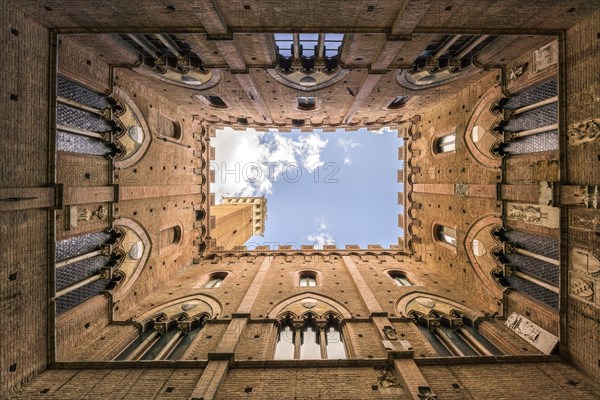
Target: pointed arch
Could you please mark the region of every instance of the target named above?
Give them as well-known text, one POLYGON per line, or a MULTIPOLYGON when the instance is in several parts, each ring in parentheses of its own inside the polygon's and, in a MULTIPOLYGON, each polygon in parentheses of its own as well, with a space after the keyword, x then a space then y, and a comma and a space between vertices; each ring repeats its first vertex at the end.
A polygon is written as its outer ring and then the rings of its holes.
POLYGON ((117 248, 125 256, 118 269, 116 274, 121 277, 121 281, 113 291, 113 295, 116 299, 121 297, 131 289, 144 268, 148 260, 152 246, 152 242, 148 233, 137 221, 127 218, 119 218, 114 221, 114 226, 124 232, 124 236, 120 241, 117 248))
POLYGON ((277 318, 281 315, 288 313, 299 316, 310 313, 320 316, 328 315, 332 310, 340 317, 344 319, 351 318, 351 314, 348 309, 336 301, 328 297, 316 293, 306 292, 290 297, 276 305, 267 313, 267 318, 277 318), (308 308, 300 303, 304 300, 313 300, 317 303, 308 308))
POLYGON ((406 317, 413 312, 420 313, 427 316, 433 310, 444 312, 449 315, 454 311, 458 312, 472 320, 482 316, 482 314, 462 304, 448 298, 425 292, 415 291, 399 298, 396 304, 396 311, 397 315, 406 317))

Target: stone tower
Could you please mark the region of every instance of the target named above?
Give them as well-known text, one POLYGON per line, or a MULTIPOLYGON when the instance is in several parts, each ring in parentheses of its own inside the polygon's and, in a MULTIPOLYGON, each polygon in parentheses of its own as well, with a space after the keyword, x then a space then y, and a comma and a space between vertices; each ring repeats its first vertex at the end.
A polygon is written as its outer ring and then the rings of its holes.
POLYGON ((210 208, 211 222, 211 233, 212 245, 218 247, 225 249, 232 249, 236 246, 243 246, 252 236, 259 235, 263 235, 267 216, 266 209, 266 197, 223 197, 222 203, 210 208))

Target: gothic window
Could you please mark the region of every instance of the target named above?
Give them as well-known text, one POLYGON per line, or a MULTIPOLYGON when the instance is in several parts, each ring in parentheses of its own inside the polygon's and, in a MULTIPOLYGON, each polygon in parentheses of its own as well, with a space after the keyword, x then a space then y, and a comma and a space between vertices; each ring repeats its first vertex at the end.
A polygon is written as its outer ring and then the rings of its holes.
POLYGON ((274 359, 294 359, 295 355, 295 341, 296 333, 295 328, 289 316, 280 322, 278 332, 276 348, 275 352, 274 359))
POLYGON ((304 111, 308 111, 313 110, 316 108, 316 104, 315 97, 307 97, 303 96, 297 98, 298 105, 298 109, 304 111))
POLYGON ((441 153, 455 152, 455 145, 456 137, 455 133, 450 133, 452 134, 445 135, 435 139, 434 146, 434 153, 438 154, 441 153))
POLYGON ((228 107, 226 103, 219 96, 215 95, 205 95, 205 98, 208 102, 210 106, 217 108, 226 108, 228 107))
POLYGON ((455 247, 457 243, 456 238, 456 230, 452 228, 446 226, 440 225, 435 225, 434 232, 435 230, 435 237, 437 240, 452 246, 455 247))
POLYGON ((327 359, 347 359, 345 348, 342 337, 339 321, 334 318, 330 315, 325 331, 326 347, 327 355, 327 359))
POLYGON ((141 360, 145 361, 158 360, 177 360, 181 358, 201 329, 204 321, 204 317, 190 321, 183 317, 176 321, 163 322, 157 317, 153 322, 149 324, 149 328, 135 339, 119 354, 114 359, 117 361, 136 361, 141 360))
POLYGON ((316 274, 311 272, 304 272, 300 274, 299 282, 299 286, 302 287, 312 287, 316 286, 317 282, 316 278, 316 274))
POLYGON ((176 225, 162 230, 160 232, 160 245, 161 249, 173 245, 178 244, 181 240, 182 235, 182 231, 180 226, 176 225))
POLYGON ((392 102, 388 105, 388 109, 396 109, 401 108, 405 106, 407 101, 408 101, 409 96, 405 95, 401 95, 403 96, 396 96, 392 102))
POLYGON ((341 330, 340 323, 332 314, 326 320, 318 320, 314 315, 309 314, 302 320, 298 320, 292 321, 291 317, 289 316, 279 322, 276 346, 275 348, 274 359, 347 359, 346 351, 341 330))
POLYGON ((504 355, 501 351, 471 325, 470 321, 463 317, 457 316, 448 316, 434 312, 427 316, 417 314, 413 315, 420 330, 431 345, 440 356, 491 356, 504 355))
POLYGON ((390 271, 389 274, 392 279, 400 286, 412 286, 411 282, 407 279, 405 273, 397 271, 390 271))
POLYGON ((337 67, 337 61, 344 35, 336 33, 301 33, 297 34, 289 33, 276 33, 274 36, 278 58, 279 67, 285 71, 290 71, 292 68, 292 63, 299 63, 304 71, 313 71, 316 63, 321 63, 326 71, 331 71, 337 67))
POLYGON ((227 274, 227 273, 222 272, 224 273, 215 273, 211 274, 210 278, 204 286, 204 288, 217 288, 221 286, 227 274))

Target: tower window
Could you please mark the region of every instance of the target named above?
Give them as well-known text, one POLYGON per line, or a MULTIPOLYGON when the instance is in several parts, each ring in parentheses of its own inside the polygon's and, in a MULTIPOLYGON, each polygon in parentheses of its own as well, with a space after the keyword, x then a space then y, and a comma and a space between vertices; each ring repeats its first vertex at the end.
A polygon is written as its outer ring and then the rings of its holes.
POLYGON ((441 153, 446 153, 455 151, 455 143, 456 137, 455 132, 451 134, 445 135, 435 139, 434 148, 434 152, 438 154, 441 153))
POLYGON ((316 285, 316 276, 314 273, 310 272, 305 272, 300 275, 299 284, 300 287, 315 287, 316 285))
POLYGON ((180 226, 177 225, 160 231, 160 244, 162 248, 177 244, 181 241, 182 231, 180 226))
POLYGON ((181 139, 181 129, 179 124, 161 115, 159 117, 159 126, 158 128, 160 135, 171 138, 176 139, 181 139))
POLYGON ((407 279, 405 274, 403 272, 395 271, 390 271, 389 274, 392 279, 400 286, 412 286, 411 282, 407 279))
POLYGON ((228 107, 226 103, 218 96, 214 95, 206 95, 205 97, 208 101, 210 105, 211 106, 217 108, 226 108, 228 107))
POLYGON ((396 96, 392 102, 388 105, 388 109, 396 109, 401 108, 405 106, 410 96, 404 95, 401 96, 396 96))
POLYGON ((298 97, 297 99, 298 105, 298 109, 305 111, 308 111, 313 110, 316 108, 316 104, 315 97, 298 97))
POLYGON ((220 272, 219 273, 215 273, 211 274, 210 278, 204 286, 204 288, 217 288, 221 286, 224 280, 228 273, 220 272))
POLYGON ((456 237, 456 229, 452 228, 441 225, 436 225, 434 229, 435 231, 435 238, 439 241, 443 242, 452 246, 456 247, 457 242, 456 237))

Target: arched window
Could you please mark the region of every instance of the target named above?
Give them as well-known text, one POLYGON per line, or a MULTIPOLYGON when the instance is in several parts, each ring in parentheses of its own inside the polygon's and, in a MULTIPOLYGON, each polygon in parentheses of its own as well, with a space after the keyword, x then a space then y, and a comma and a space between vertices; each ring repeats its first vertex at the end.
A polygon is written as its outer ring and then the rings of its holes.
POLYGON ((204 97, 208 102, 210 106, 217 108, 228 108, 227 104, 219 97, 221 96, 213 95, 205 95, 204 97))
POLYGON ((387 274, 400 286, 412 286, 411 282, 407 279, 405 273, 397 271, 391 271, 387 274))
POLYGON ((169 246, 177 244, 181 241, 182 233, 181 227, 178 224, 169 228, 164 229, 160 231, 160 245, 161 249, 169 246))
POLYGON ((396 96, 392 102, 388 105, 388 109, 396 109, 401 108, 405 106, 410 96, 406 95, 402 95, 400 96, 396 96))
POLYGON ((455 247, 457 243, 456 238, 456 230, 452 228, 446 226, 440 225, 435 225, 434 232, 435 230, 435 237, 437 240, 452 246, 455 247))
POLYGON ((463 317, 457 316, 450 317, 433 311, 428 317, 421 314, 412 314, 420 330, 431 345, 440 356, 495 356, 505 354, 500 350, 472 326, 472 322, 463 317))
POLYGON ((274 359, 295 359, 295 345, 296 331, 294 326, 289 316, 282 320, 279 324, 276 348, 275 352, 274 359))
POLYGON ((325 330, 326 345, 327 359, 346 359, 347 357, 345 348, 342 337, 339 321, 334 318, 330 314, 325 330))
POLYGON ((300 275, 299 282, 299 286, 302 287, 314 287, 317 285, 316 274, 312 272, 302 272, 300 275))
POLYGON ((155 360, 177 360, 181 358, 189 346, 202 328, 205 318, 204 316, 188 321, 185 317, 181 317, 178 321, 162 322, 160 317, 151 322, 144 333, 131 342, 125 349, 113 359, 117 361, 135 361, 142 360, 146 361, 155 360))
POLYGON ((300 341, 301 342, 300 349, 300 359, 321 359, 320 331, 311 315, 309 315, 304 322, 301 332, 300 341))
POLYGON ((441 153, 455 152, 455 145, 456 137, 455 133, 450 133, 452 134, 445 135, 435 139, 434 146, 434 153, 438 154, 441 153))
POLYGON ((313 314, 309 314, 302 320, 292 320, 289 315, 279 321, 278 333, 274 356, 274 359, 346 359, 347 355, 341 331, 340 321, 331 314, 327 319, 318 319, 313 314))
POLYGON ((298 108, 299 110, 306 111, 314 110, 316 107, 316 102, 315 97, 310 97, 302 96, 297 98, 298 108))
POLYGON ((224 280, 227 275, 227 273, 223 272, 220 272, 216 273, 212 273, 210 277, 206 284, 205 283, 204 288, 217 288, 221 286, 224 280))
POLYGON ((176 122, 172 120, 161 115, 159 115, 159 119, 158 130, 160 135, 166 137, 174 139, 181 139, 181 130, 180 125, 176 122))

